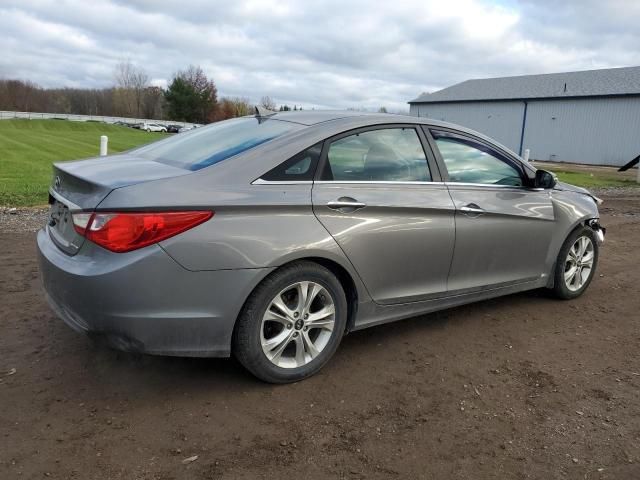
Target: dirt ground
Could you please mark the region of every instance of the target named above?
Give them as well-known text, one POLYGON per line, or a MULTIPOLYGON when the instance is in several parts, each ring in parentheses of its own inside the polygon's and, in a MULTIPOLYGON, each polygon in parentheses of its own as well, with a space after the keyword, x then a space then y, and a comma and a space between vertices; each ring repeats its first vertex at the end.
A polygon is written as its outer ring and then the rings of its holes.
POLYGON ((540 291, 514 295, 347 335, 335 358, 319 375, 298 384, 276 387, 255 381, 234 360, 165 358, 125 354, 98 347, 54 317, 45 304, 39 283, 33 233, 0 233, 0 478, 108 479, 405 478, 518 478, 640 479, 640 193, 608 193, 601 211, 608 233, 596 278, 583 298, 568 302, 556 301, 540 291))

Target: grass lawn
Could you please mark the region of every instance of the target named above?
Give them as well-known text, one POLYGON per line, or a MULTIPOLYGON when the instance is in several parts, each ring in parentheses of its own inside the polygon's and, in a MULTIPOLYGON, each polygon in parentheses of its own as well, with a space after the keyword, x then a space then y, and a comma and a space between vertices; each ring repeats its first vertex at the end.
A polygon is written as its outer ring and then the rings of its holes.
POLYGON ((640 187, 636 180, 637 170, 633 169, 623 172, 618 172, 616 167, 603 167, 568 164, 548 164, 541 162, 537 162, 535 166, 555 173, 560 181, 587 188, 612 187, 640 187))
POLYGON ((48 197, 48 187, 51 181, 51 164, 58 161, 80 159, 99 155, 100 135, 109 136, 109 153, 119 152, 165 137, 162 133, 149 133, 130 128, 94 122, 75 122, 63 120, 35 120, 17 119, 15 120, 0 120, 0 205, 9 206, 25 206, 46 204, 48 197))

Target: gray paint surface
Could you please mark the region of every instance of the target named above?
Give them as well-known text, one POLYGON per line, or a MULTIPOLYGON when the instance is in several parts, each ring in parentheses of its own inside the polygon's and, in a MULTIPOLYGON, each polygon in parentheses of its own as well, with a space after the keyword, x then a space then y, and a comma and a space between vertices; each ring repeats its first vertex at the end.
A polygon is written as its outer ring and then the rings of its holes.
MULTIPOLYGON (((436 121, 392 115, 324 114, 312 126, 262 145, 216 165, 195 172, 173 175, 159 163, 156 171, 152 162, 139 162, 135 156, 102 159, 55 165, 64 178, 60 190, 77 201, 79 209, 104 211, 180 209, 214 210, 215 214, 209 221, 163 242, 126 253, 112 253, 87 240, 72 254, 64 252, 53 240, 49 225, 37 234, 40 268, 48 298, 57 314, 76 329, 106 336, 117 347, 155 353, 182 355, 229 355, 234 326, 243 305, 255 286, 278 267, 302 259, 322 262, 345 273, 354 287, 355 316, 350 324, 356 329, 487 298, 550 285, 550 276, 562 242, 577 225, 598 215, 596 204, 586 192, 568 187, 544 191, 530 187, 468 186, 443 182, 344 183, 254 184, 256 178, 301 150, 341 132, 365 126, 418 124, 446 127, 480 138, 517 162, 516 155, 481 134, 436 121), (350 196, 366 205, 356 212, 328 210, 327 202, 350 196), (485 214, 468 216, 459 209, 469 202, 478 203, 485 214)), ((427 143, 423 146, 445 177, 446 171, 438 152, 427 143)), ((295 120, 297 114, 278 114, 279 118, 295 120)), ((530 165, 522 166, 529 178, 534 172, 530 165)), ((305 121, 312 123, 313 113, 305 113, 305 121)))

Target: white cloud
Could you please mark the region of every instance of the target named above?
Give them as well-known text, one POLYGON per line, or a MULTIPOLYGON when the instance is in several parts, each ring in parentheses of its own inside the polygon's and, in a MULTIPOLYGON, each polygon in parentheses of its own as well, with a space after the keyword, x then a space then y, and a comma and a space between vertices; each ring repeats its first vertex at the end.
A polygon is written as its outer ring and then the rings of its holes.
POLYGON ((316 2, 249 0, 223 1, 192 0, 179 4, 155 0, 67 1, 5 0, 0 5, 0 76, 29 79, 45 86, 75 86, 98 87, 112 84, 114 64, 126 57, 145 69, 155 85, 164 86, 173 73, 191 64, 199 64, 216 81, 220 95, 244 96, 254 100, 268 94, 280 103, 337 108, 356 107, 406 109, 406 101, 425 91, 432 91, 469 78, 559 71, 640 64, 640 3, 612 0, 607 2, 540 0, 447 0, 397 0, 385 2, 329 0, 316 2))

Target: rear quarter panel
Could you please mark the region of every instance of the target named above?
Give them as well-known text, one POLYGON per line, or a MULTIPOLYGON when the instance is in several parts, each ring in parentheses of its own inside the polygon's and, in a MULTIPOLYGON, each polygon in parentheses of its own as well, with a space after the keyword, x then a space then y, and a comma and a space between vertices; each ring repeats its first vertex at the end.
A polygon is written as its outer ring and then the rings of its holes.
POLYGON ((266 185, 236 184, 222 186, 213 182, 209 183, 207 175, 193 175, 132 186, 113 191, 98 208, 105 211, 126 208, 134 210, 157 209, 212 209, 215 213, 212 219, 194 228, 160 243, 161 247, 184 268, 192 271, 246 269, 276 267, 298 259, 318 257, 330 260, 338 264, 348 272, 357 286, 359 299, 368 298, 368 293, 351 264, 335 241, 313 214, 311 203, 311 184, 266 185))

